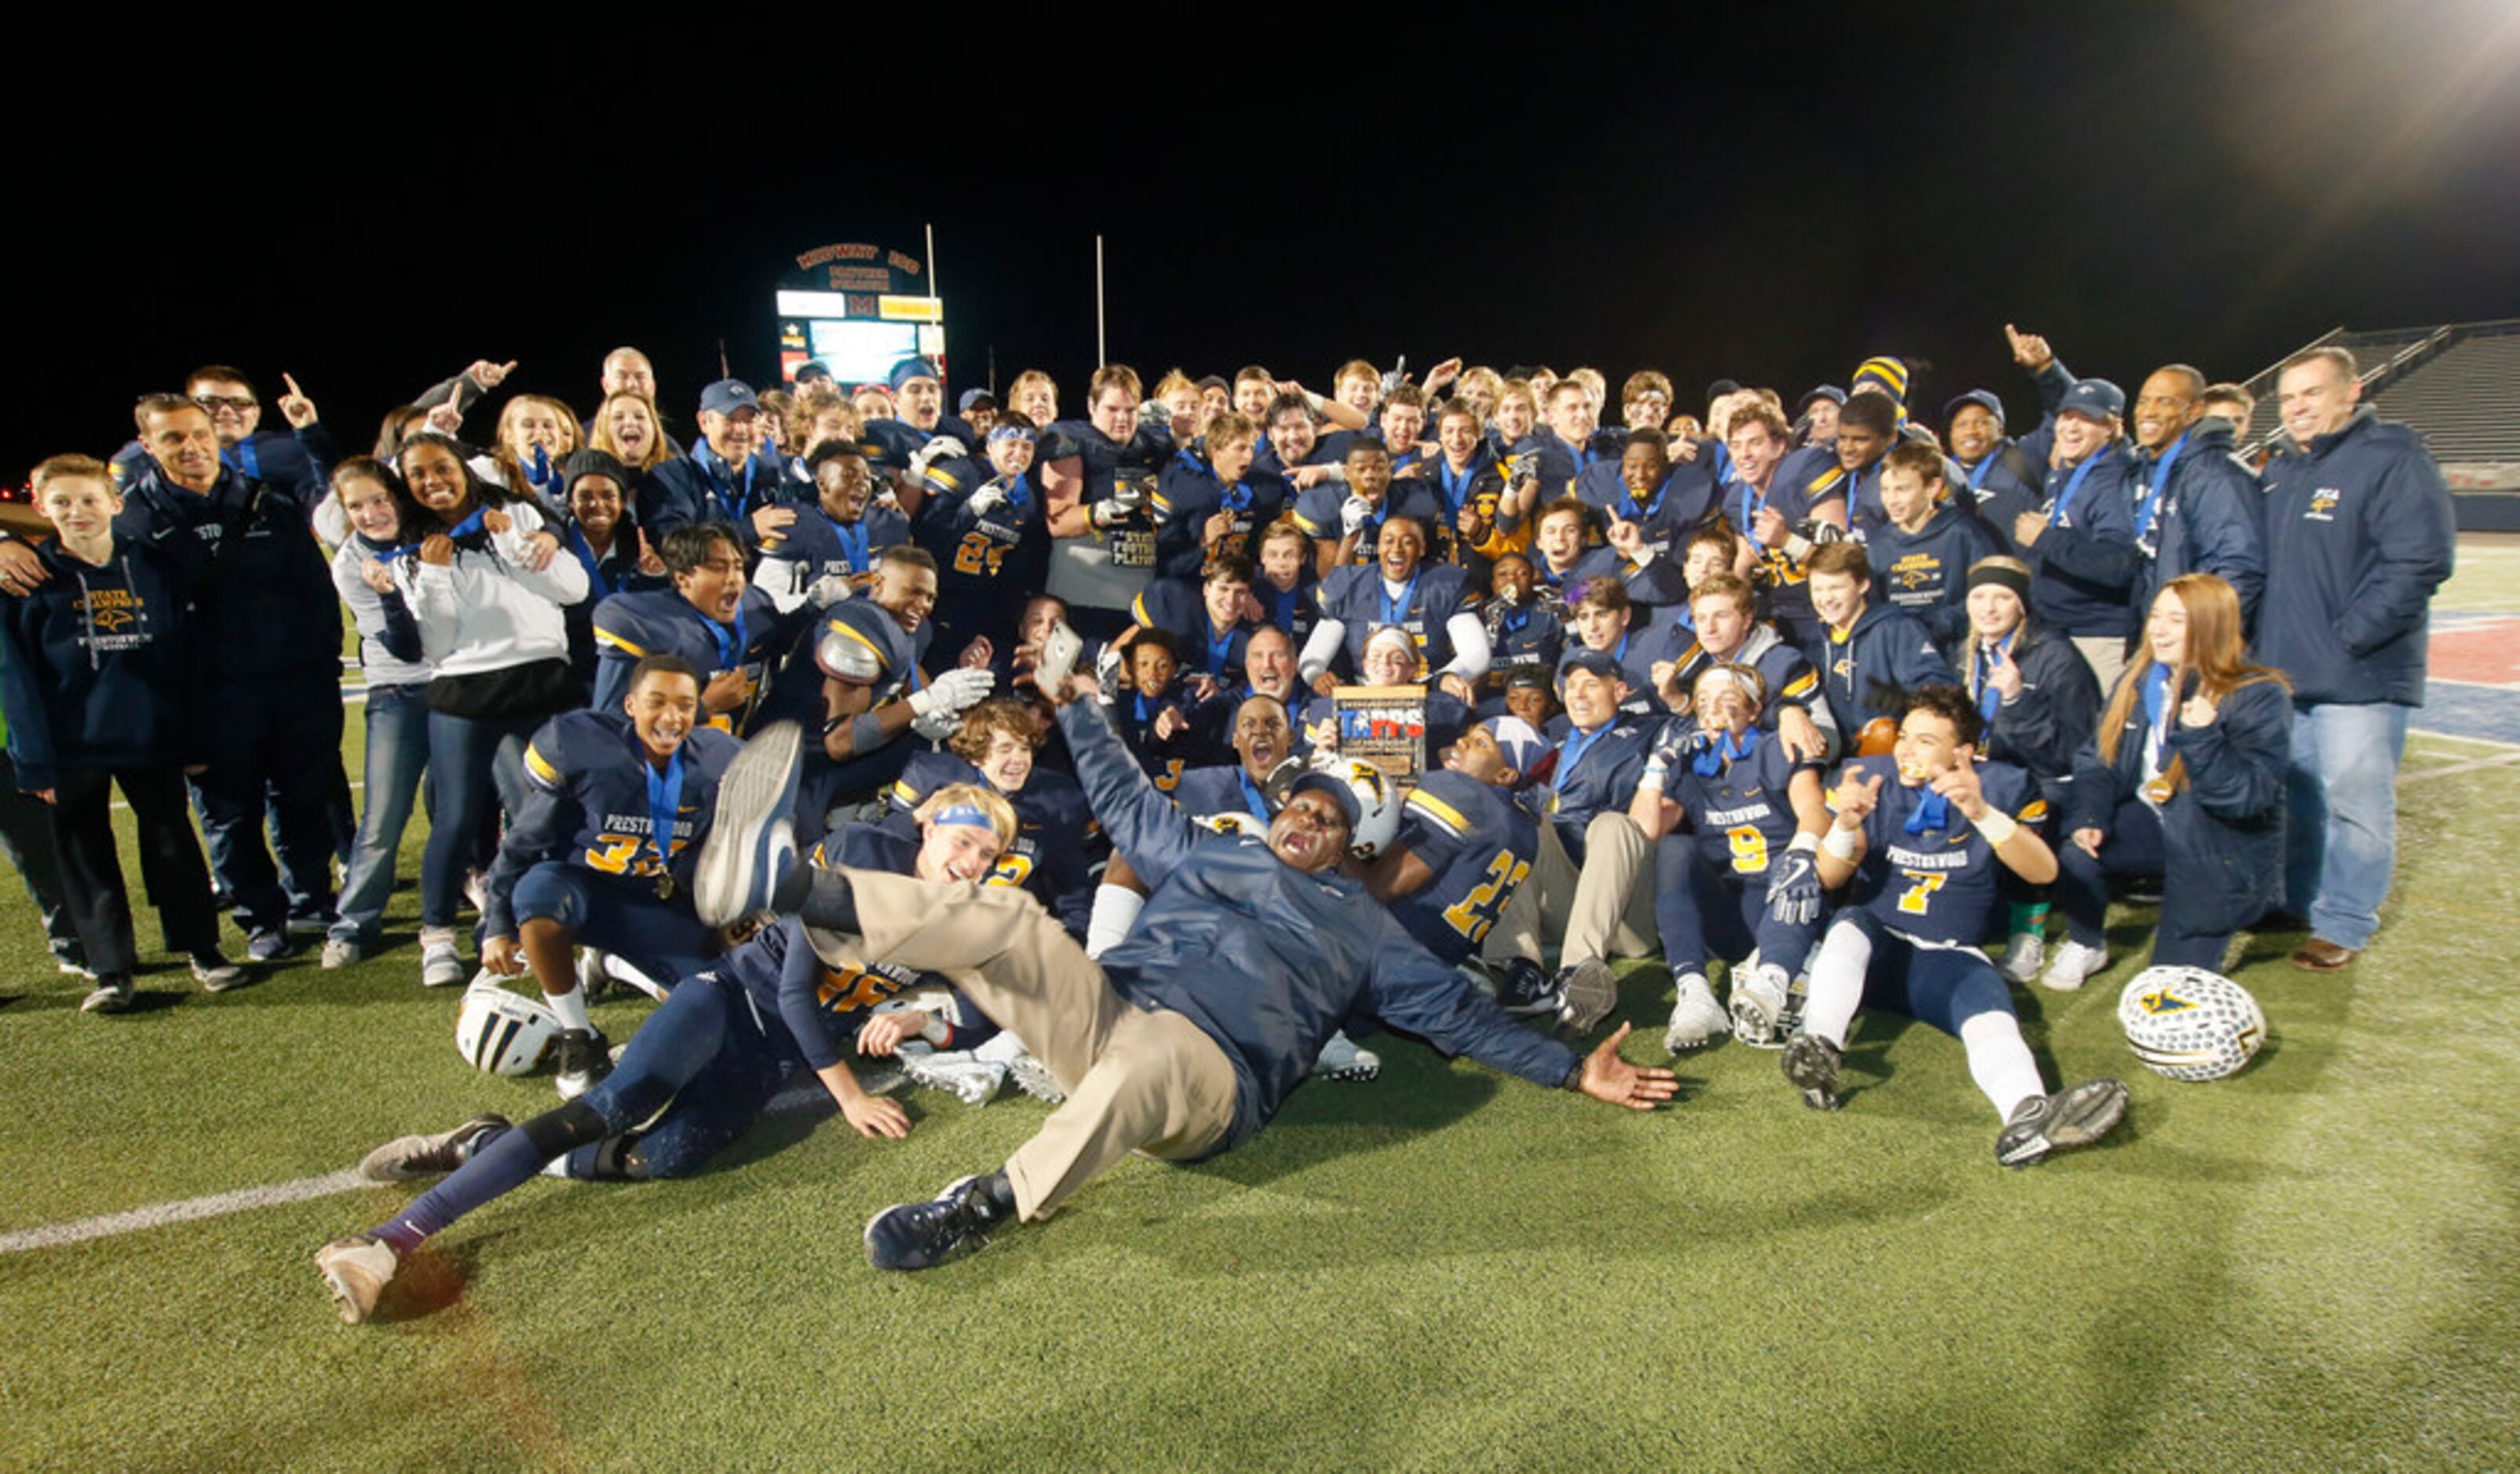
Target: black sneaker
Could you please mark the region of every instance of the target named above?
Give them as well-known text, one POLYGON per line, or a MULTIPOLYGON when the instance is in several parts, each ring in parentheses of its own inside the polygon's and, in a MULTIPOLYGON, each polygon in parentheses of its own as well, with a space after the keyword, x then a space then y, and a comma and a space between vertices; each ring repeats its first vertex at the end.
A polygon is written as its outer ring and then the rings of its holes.
POLYGON ((591 1030, 563 1030, 557 1039, 558 1092, 562 1099, 574 1099, 608 1076, 612 1067, 608 1043, 600 1031, 591 1030))
POLYGON ((1533 1016, 1555 1011, 1559 999, 1554 982, 1539 963, 1527 959, 1515 958, 1490 969, 1497 983, 1497 1001, 1504 1011, 1512 1016, 1533 1016))
POLYGON ((2130 1097, 2127 1086, 2117 1079, 2099 1079, 2026 1101, 2017 1109, 1999 1135, 1995 1149, 1998 1163, 2017 1169, 2036 1164, 2054 1152, 2092 1145, 2103 1138, 2123 1117, 2130 1097))
POLYGON ((1802 1091, 1805 1104, 1813 1109, 1833 1110, 1840 1108, 1843 1102, 1838 1091, 1841 1052, 1838 1048, 1820 1036, 1799 1030, 1788 1039, 1781 1059, 1781 1068, 1788 1081, 1802 1091))
POLYGON ((932 1267, 966 1250, 984 1246, 990 1230, 1012 1220, 1012 1210, 1000 1208, 980 1186, 982 1179, 973 1175, 952 1183, 933 1200, 890 1207, 870 1220, 863 1236, 870 1265, 881 1270, 912 1271, 932 1267))
POLYGON ((1595 1028, 1614 1010, 1618 998, 1615 976, 1608 964, 1598 960, 1590 960, 1561 969, 1553 983, 1561 1028, 1569 1034, 1581 1035, 1595 1028))
POLYGON ((370 1152, 360 1165, 359 1175, 367 1181, 380 1183, 407 1181, 449 1173, 461 1166, 486 1138, 511 1128, 510 1120, 496 1113, 477 1116, 449 1132, 428 1136, 408 1136, 382 1145, 370 1152))

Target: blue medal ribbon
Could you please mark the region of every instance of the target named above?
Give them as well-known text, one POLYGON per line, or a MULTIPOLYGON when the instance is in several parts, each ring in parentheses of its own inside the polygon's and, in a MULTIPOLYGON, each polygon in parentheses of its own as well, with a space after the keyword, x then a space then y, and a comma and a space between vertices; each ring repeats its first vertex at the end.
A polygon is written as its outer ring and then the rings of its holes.
POLYGON ((1753 726, 1736 737, 1728 732, 1700 749, 1692 760, 1693 771, 1699 776, 1711 778, 1719 776, 1728 764, 1746 758, 1757 750, 1765 734, 1753 726))
POLYGON ((2062 490, 2051 503, 2048 513, 2048 521, 2050 527, 2061 525, 2070 509, 2071 503, 2091 471, 2108 449, 2104 446, 2088 457, 2074 469, 2062 490))
POLYGON ((2136 511, 2135 524, 2136 540, 2149 552, 2153 552, 2152 539, 2158 506, 2188 434, 2183 431, 2162 455, 2156 467, 2156 471, 2136 511))
POLYGON ((1951 804, 1946 796, 1928 787, 1922 790, 1919 800, 1903 826, 1904 832, 1912 836, 1947 830, 1952 826, 1951 804))
POLYGON ((669 873, 675 823, 684 782, 683 754, 679 745, 668 759, 661 774, 652 763, 644 764, 651 812, 652 829, 649 841, 661 871, 669 873))
POLYGON ((1272 819, 1263 791, 1252 780, 1245 769, 1238 764, 1235 770, 1238 782, 1243 795, 1246 810, 1265 825, 1272 819))

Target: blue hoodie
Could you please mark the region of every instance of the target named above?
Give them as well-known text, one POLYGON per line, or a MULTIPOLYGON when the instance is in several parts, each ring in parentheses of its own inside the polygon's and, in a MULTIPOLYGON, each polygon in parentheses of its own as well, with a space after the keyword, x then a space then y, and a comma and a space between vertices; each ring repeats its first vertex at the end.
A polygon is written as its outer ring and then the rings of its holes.
POLYGON ((300 681, 338 687, 342 641, 341 606, 325 553, 310 531, 311 511, 283 488, 223 469, 207 493, 196 493, 168 481, 153 461, 140 472, 113 523, 115 534, 166 552, 184 565, 198 553, 207 558, 209 569, 193 588, 197 645, 206 682, 300 681), (237 529, 239 545, 222 558, 219 549, 230 523, 237 529))
POLYGON ((50 578, 23 596, 0 596, 0 698, 8 717, 8 744, 19 787, 29 790, 57 787, 60 770, 146 768, 178 765, 196 756, 196 730, 189 725, 202 662, 196 660, 188 597, 207 558, 190 538, 163 552, 117 533, 112 557, 99 568, 71 556, 55 541, 34 549, 50 578))
POLYGON ((2292 683, 2295 705, 2391 703, 2419 706, 2424 698, 2429 600, 2452 571, 2455 529, 2453 504, 2441 472, 2416 431, 2377 420, 2365 406, 2339 430, 2275 454, 2264 471, 2268 581, 2255 650, 2258 659, 2284 671, 2292 683))

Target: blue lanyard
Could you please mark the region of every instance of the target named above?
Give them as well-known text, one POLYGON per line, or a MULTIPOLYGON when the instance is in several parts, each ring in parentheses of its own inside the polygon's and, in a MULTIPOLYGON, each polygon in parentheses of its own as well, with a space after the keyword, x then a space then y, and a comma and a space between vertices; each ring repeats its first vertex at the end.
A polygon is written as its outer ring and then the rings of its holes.
POLYGON ((1728 732, 1699 751, 1692 761, 1693 770, 1698 776, 1711 778, 1719 776, 1729 764, 1750 756, 1759 746, 1764 733, 1754 725, 1737 737, 1728 732))
POLYGON ((871 571, 872 564, 869 548, 869 533, 863 519, 853 524, 842 523, 817 505, 817 510, 833 531, 851 572, 861 574, 871 571))
POLYGON ((572 553, 588 574, 590 586, 609 594, 622 592, 635 574, 635 567, 616 581, 607 576, 604 572, 602 562, 577 525, 571 522, 567 530, 572 553))
POLYGON ((644 764, 652 820, 651 843, 660 867, 670 870, 675 820, 684 782, 681 747, 677 747, 660 775, 652 763, 644 764))
POLYGON ((1755 547, 1763 547, 1755 531, 1755 513, 1765 509, 1769 498, 1769 492, 1754 487, 1745 480, 1738 483, 1741 487, 1741 514, 1737 531, 1755 547), (1752 499, 1754 491, 1756 495, 1755 505, 1752 499))
POLYGON ((233 469, 248 476, 259 478, 259 463, 258 450, 249 436, 222 452, 222 459, 233 469))
POLYGON ((1253 494, 1247 482, 1238 480, 1224 491, 1222 499, 1223 510, 1238 514, 1247 510, 1251 505, 1253 494))
POLYGON ((1215 636, 1205 641, 1209 658, 1208 669, 1211 674, 1221 677, 1227 672, 1233 643, 1238 631, 1237 627, 1229 625, 1220 636, 1215 636))
POLYGON ((1272 817, 1261 789, 1251 779, 1246 770, 1238 764, 1235 770, 1238 782, 1243 794, 1246 810, 1263 823, 1269 822, 1272 817))
POLYGON ((1448 514, 1457 517, 1478 469, 1476 462, 1457 475, 1452 470, 1449 460, 1445 459, 1438 462, 1440 481, 1448 514))
POLYGON ((2048 520, 2050 527, 2061 525, 2080 487, 2087 478, 2091 470, 2107 452, 2106 446, 2095 451, 2075 469, 2063 489, 2051 504, 2048 520))
POLYGON ((2140 544, 2146 542, 2151 536, 2158 503, 2168 483, 2174 467, 2183 447, 2188 432, 2182 431, 2157 463, 2156 472, 2136 513, 2136 537, 2140 544))
POLYGON ((742 485, 733 486, 726 478, 734 472, 704 440, 695 449, 695 462, 708 478, 710 498, 725 512, 730 521, 739 522, 742 519, 744 506, 751 498, 754 476, 763 459, 757 454, 748 458, 742 471, 742 485))
POLYGON ((736 670, 748 645, 744 610, 740 603, 731 629, 702 614, 702 622, 716 642, 719 653, 718 671, 736 670))
MULTIPOLYGON (((459 541, 479 532, 482 528, 486 508, 477 506, 473 513, 452 527, 444 529, 444 534, 452 541, 459 541)), ((379 561, 388 563, 418 553, 423 543, 417 540, 376 556, 379 561)))
POLYGON ((1563 790, 1589 748, 1616 726, 1614 718, 1588 734, 1578 729, 1571 731, 1559 746, 1559 761, 1556 767, 1553 787, 1559 791, 1563 790))
POLYGON ((2170 713, 2168 682, 2171 668, 2155 661, 2143 676, 2142 693, 2147 723, 2147 753, 2150 765, 2156 769, 2164 766, 2161 755, 2165 746, 2170 713))
POLYGON ((1968 485, 1973 495, 1979 492, 1984 480, 1995 467, 1998 457, 1995 451, 1991 452, 1970 470, 1968 485))
POLYGON ((2001 692, 1991 685, 1989 678, 1992 663, 1991 649, 1999 649, 2008 653, 2018 634, 2018 629, 2005 636, 1993 647, 1980 646, 1973 658, 1973 672, 1979 692, 1978 703, 1983 720, 1989 723, 1994 721, 2001 699, 2001 692))
POLYGON ((1411 577, 1396 598, 1389 593, 1377 570, 1376 586, 1381 598, 1384 625, 1403 625, 1408 620, 1418 585, 1422 573, 1421 569, 1411 577))
POLYGON ((1668 474, 1655 489, 1651 501, 1641 506, 1630 489, 1622 482, 1620 488, 1621 501, 1626 520, 1641 522, 1656 514, 1671 486, 1674 475, 1668 474))
POLYGON ((1001 478, 999 483, 1004 491, 1008 506, 1020 514, 1030 502, 1030 492, 1027 476, 1019 474, 1012 477, 1001 478))
POLYGON ((1950 829, 1951 826, 1951 804, 1946 796, 1927 787, 1922 791, 1918 802, 1903 826, 1904 832, 1912 836, 1950 829))
POLYGON ((1300 602, 1303 590, 1300 584, 1295 590, 1280 590, 1271 584, 1272 622, 1291 634, 1294 628, 1296 614, 1300 611, 1300 602))

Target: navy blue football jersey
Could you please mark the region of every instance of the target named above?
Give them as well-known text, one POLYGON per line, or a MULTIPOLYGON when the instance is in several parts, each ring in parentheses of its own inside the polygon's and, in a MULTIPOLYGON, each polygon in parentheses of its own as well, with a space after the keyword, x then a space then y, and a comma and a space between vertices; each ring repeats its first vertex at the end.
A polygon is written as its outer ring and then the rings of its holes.
POLYGON ((1412 852, 1434 872, 1434 879, 1418 893, 1393 901, 1389 908, 1408 933, 1448 965, 1461 963, 1476 951, 1529 872, 1537 853, 1538 833, 1535 821, 1504 790, 1442 768, 1426 772, 1406 802, 1394 848, 1412 852))
POLYGON ((1219 632, 1210 624, 1201 584, 1188 579, 1158 578, 1132 603, 1132 616, 1141 627, 1163 631, 1174 638, 1181 670, 1185 675, 1206 674, 1227 685, 1243 680, 1243 656, 1250 631, 1238 622, 1219 632))
POLYGON ((762 561, 754 578, 783 607, 792 608, 816 581, 830 574, 846 574, 861 593, 872 584, 875 563, 885 549, 910 540, 910 523, 898 511, 880 504, 870 504, 857 523, 842 523, 830 515, 817 501, 798 504, 795 518, 789 525, 761 539, 762 561))
POLYGON ((1256 558, 1256 534, 1282 512, 1288 491, 1282 478, 1262 472, 1255 466, 1230 487, 1224 484, 1203 453, 1185 450, 1176 453, 1160 469, 1150 501, 1156 522, 1156 572, 1161 577, 1194 579, 1214 559, 1231 555, 1256 558), (1204 541, 1208 521, 1221 511, 1233 514, 1230 529, 1214 546, 1204 541))
POLYGON ((735 622, 725 626, 706 616, 678 593, 670 590, 621 593, 607 598, 594 609, 593 628, 598 658, 597 681, 591 705, 597 710, 618 710, 628 693, 637 662, 650 655, 676 655, 688 661, 700 673, 703 687, 724 672, 741 670, 746 679, 743 699, 734 710, 709 716, 708 725, 723 731, 742 732, 763 692, 771 662, 788 643, 794 621, 784 621, 770 596, 755 585, 745 589, 735 622))
POLYGON ((557 859, 652 893, 661 877, 670 875, 674 900, 688 908, 693 867, 713 814, 718 782, 741 743, 730 735, 703 727, 692 731, 675 757, 682 781, 664 855, 657 852, 650 781, 652 765, 628 716, 620 711, 581 710, 554 717, 529 741, 522 761, 528 798, 504 837, 486 883, 485 926, 488 936, 515 935, 510 900, 516 881, 536 864, 557 859))
MULTIPOLYGON (((1913 835, 1906 831, 1910 818, 1931 793, 1925 785, 1910 788, 1900 783, 1895 756, 1881 755, 1848 762, 1839 782, 1843 786, 1878 774, 1884 781, 1878 803, 1864 825, 1868 849, 1853 882, 1849 904, 1861 906, 1896 931, 1922 943, 1975 947, 1985 935, 1991 912, 1998 903, 2002 863, 1985 837, 1953 808, 1942 826, 1913 835)), ((2046 805, 2024 772, 2008 763, 1980 763, 1977 772, 1987 804, 2028 826, 2046 818, 2046 805)))
POLYGON ((1378 564, 1334 568, 1320 584, 1317 599, 1321 613, 1345 625, 1345 658, 1349 672, 1360 672, 1366 644, 1375 628, 1395 624, 1408 630, 1420 655, 1419 677, 1442 668, 1457 655, 1446 624, 1471 604, 1464 570, 1451 564, 1421 563, 1415 578, 1395 593, 1388 588, 1378 564))
MULTIPOLYGON (((1413 477, 1392 482, 1378 510, 1364 522, 1351 560, 1362 565, 1374 562, 1380 527, 1393 515, 1415 517, 1425 531, 1430 554, 1438 550, 1438 541, 1446 524, 1439 493, 1413 477)), ((1298 526, 1316 540, 1335 544, 1343 538, 1342 509, 1350 494, 1345 482, 1326 481, 1297 495, 1290 514, 1298 526)))
POLYGON ((1787 850, 1799 825, 1788 794, 1793 777, 1801 771, 1820 772, 1819 762, 1796 762, 1774 737, 1762 735, 1752 752, 1724 765, 1715 775, 1701 774, 1686 759, 1667 776, 1665 796, 1682 807, 1700 853, 1714 872, 1743 883, 1767 875, 1772 859, 1787 850))
MULTIPOLYGON (((1108 849, 1074 779, 1036 765, 1021 790, 1005 795, 1017 818, 1017 836, 993 869, 986 883, 1024 888, 1080 937, 1091 907, 1096 872, 1108 849)), ((914 839, 917 834, 916 807, 936 790, 959 782, 997 791, 977 768, 950 751, 915 753, 888 793, 884 828, 914 839)))

